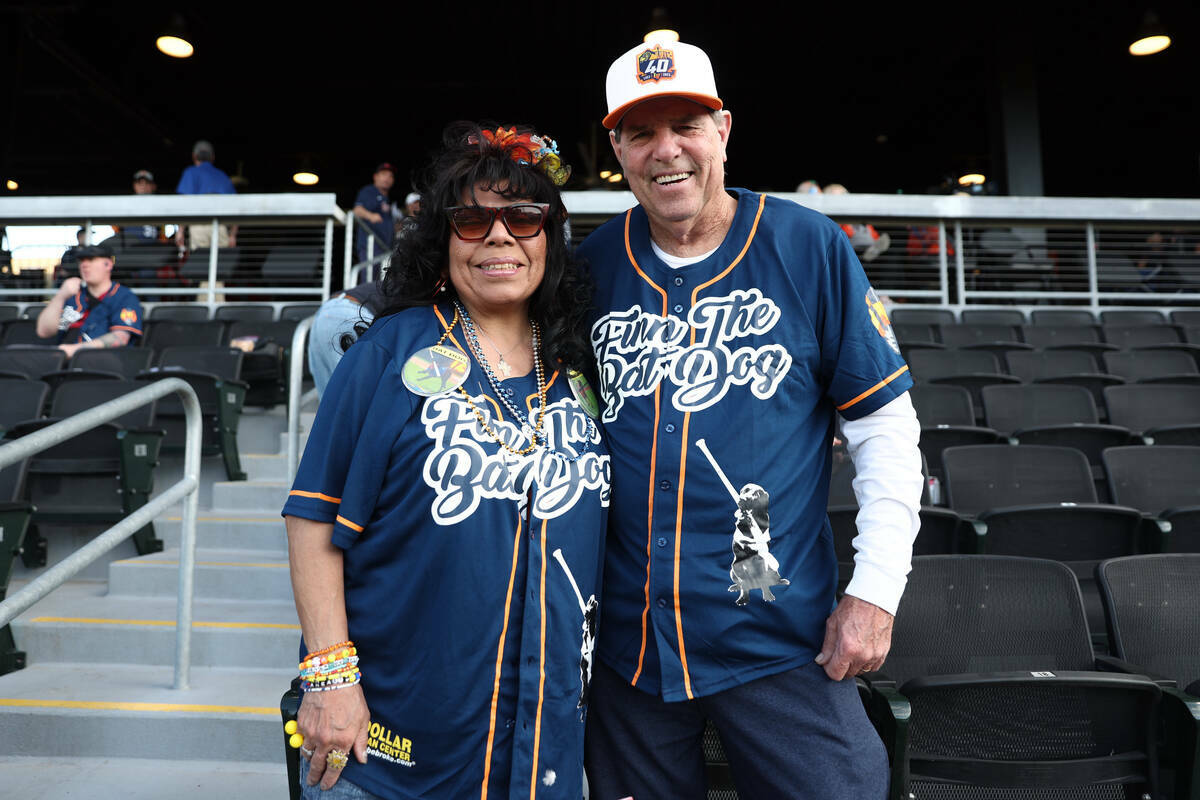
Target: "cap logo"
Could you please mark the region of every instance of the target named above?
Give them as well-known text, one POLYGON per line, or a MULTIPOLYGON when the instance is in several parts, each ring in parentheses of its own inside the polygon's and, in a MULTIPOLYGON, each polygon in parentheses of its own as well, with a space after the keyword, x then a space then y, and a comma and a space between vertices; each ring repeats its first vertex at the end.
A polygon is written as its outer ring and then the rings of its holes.
POLYGON ((653 47, 644 51, 638 55, 636 79, 641 84, 674 78, 676 73, 673 51, 658 47, 653 47))

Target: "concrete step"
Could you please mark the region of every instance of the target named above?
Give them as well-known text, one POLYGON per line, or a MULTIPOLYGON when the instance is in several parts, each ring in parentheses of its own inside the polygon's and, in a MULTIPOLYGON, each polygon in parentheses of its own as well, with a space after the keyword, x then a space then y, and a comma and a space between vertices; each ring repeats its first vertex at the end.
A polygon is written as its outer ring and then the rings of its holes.
MULTIPOLYGON (((239 549, 273 551, 284 555, 287 551, 286 530, 278 509, 262 513, 246 511, 229 514, 210 511, 201 511, 197 519, 197 547, 207 549, 239 549)), ((180 544, 182 517, 178 515, 167 515, 155 521, 156 533, 164 541, 165 548, 177 548, 180 544)))
MULTIPOLYGON (((166 666, 95 664, 42 664, 0 676, 0 756, 171 759, 282 763, 283 739, 278 701, 295 674, 295 664, 280 669, 218 668, 192 668, 190 690, 172 690, 173 668, 166 666)), ((43 797, 40 793, 13 796, 6 790, 6 796, 43 797)))
POLYGON ((41 800, 78 800, 83 797, 98 800, 210 800, 214 797, 235 798, 273 798, 286 796, 287 774, 282 755, 277 762, 191 761, 121 758, 0 757, 0 786, 5 786, 5 795, 12 798, 37 798, 41 800))
MULTIPOLYGON (((194 578, 195 598, 210 600, 256 600, 285 603, 292 602, 290 575, 286 555, 268 551, 197 549, 194 578)), ((112 562, 109 572, 109 591, 111 595, 176 597, 178 584, 178 549, 173 549, 160 553, 112 562)))
POLYGON ((247 473, 247 479, 251 481, 286 481, 287 465, 287 459, 286 452, 279 454, 256 454, 242 455, 241 460, 242 469, 247 473))
MULTIPOLYGON (((30 665, 52 662, 174 665, 177 606, 175 597, 137 597, 108 595, 104 586, 96 583, 71 582, 59 588, 18 617, 12 624, 18 649, 25 651, 30 665)), ((228 665, 231 653, 236 653, 238 663, 251 668, 282 668, 297 660, 300 630, 294 606, 284 602, 215 601, 198 600, 193 606, 192 664, 206 667, 228 665)))
MULTIPOLYGON (((26 568, 20 556, 13 561, 13 580, 22 580, 35 578, 91 541, 99 534, 108 529, 111 525, 60 525, 43 523, 38 526, 39 533, 47 539, 47 563, 45 567, 26 568)), ((132 539, 127 539, 76 574, 76 579, 103 581, 107 579, 109 565, 113 561, 136 557, 137 551, 132 539)), ((31 545, 31 536, 27 535, 26 545, 31 545)))
POLYGON ((233 511, 251 511, 259 513, 277 513, 283 508, 291 485, 282 481, 239 481, 237 482, 217 482, 212 487, 212 510, 233 511))

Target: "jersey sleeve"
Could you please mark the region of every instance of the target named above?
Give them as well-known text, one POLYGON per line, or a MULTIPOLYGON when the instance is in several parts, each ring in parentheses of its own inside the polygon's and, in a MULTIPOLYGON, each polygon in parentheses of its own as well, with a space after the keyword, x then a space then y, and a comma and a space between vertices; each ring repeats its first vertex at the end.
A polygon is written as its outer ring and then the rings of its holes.
POLYGON ((133 336, 141 336, 143 332, 143 311, 139 300, 135 294, 131 291, 124 289, 119 296, 114 315, 110 322, 109 331, 123 331, 133 336))
POLYGON ((828 377, 828 394, 843 417, 849 420, 857 419, 882 407, 910 388, 913 382, 907 366, 901 356, 897 340, 883 304, 871 286, 847 238, 839 234, 830 241, 827 252, 828 278, 823 300, 824 310, 821 337, 823 370, 828 377))
POLYGON ((372 341, 359 341, 349 349, 335 370, 324 393, 292 488, 282 513, 334 525, 333 543, 343 548, 350 547, 367 528, 388 471, 392 447, 413 408, 413 395, 402 386, 399 369, 390 353, 372 341))
POLYGON ((375 211, 374 205, 375 193, 372 186, 366 186, 361 189, 356 196, 355 205, 360 206, 369 211, 375 211))

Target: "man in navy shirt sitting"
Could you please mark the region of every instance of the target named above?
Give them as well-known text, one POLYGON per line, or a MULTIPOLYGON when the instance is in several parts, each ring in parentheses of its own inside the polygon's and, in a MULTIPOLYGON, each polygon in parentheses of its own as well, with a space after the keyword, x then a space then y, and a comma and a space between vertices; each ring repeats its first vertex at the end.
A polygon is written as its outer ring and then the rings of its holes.
POLYGON ((77 250, 80 277, 68 277, 37 317, 37 334, 44 339, 57 336, 60 348, 70 357, 80 348, 126 347, 136 336, 142 336, 142 310, 139 300, 130 289, 110 280, 115 259, 111 248, 102 244, 81 247, 77 250))
MULTIPOLYGON (((395 229, 393 205, 390 200, 389 193, 395 181, 395 168, 389 163, 385 162, 378 165, 373 175, 373 183, 365 186, 358 192, 353 209, 353 214, 363 220, 380 241, 376 241, 373 251, 374 257, 386 252, 390 252, 395 229)), ((360 231, 356 244, 356 255, 359 262, 367 260, 367 236, 360 231)), ((378 271, 372 267, 371 275, 378 271)))
MULTIPOLYGON (((192 151, 192 166, 185 169, 177 186, 176 194, 236 194, 235 187, 227 174, 214 165, 215 153, 213 145, 205 140, 199 140, 194 145, 192 151)), ((194 225, 189 227, 189 249, 208 248, 211 244, 211 225, 194 225)), ((237 226, 229 227, 222 224, 219 228, 218 248, 236 247, 237 226)), ((183 226, 180 226, 176 234, 176 242, 180 247, 184 245, 183 226)))

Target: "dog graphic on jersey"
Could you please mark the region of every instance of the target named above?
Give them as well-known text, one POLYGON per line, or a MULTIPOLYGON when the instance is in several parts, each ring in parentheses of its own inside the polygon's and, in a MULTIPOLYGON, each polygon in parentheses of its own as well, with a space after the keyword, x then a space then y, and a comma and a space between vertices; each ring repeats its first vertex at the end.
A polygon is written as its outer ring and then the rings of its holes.
POLYGON ((585 601, 560 549, 555 549, 552 554, 561 566, 573 589, 583 615, 581 640, 580 681, 581 688, 577 708, 582 709, 586 708, 592 673, 593 656, 597 627, 598 602, 594 593, 585 601))
POLYGON ((708 459, 736 505, 735 526, 732 538, 733 561, 729 573, 734 582, 727 590, 738 593, 735 605, 746 606, 754 589, 760 590, 764 601, 771 602, 775 600, 771 587, 789 585, 790 581, 779 574, 779 561, 769 551, 769 493, 762 487, 753 483, 744 484, 740 492, 736 492, 702 439, 695 443, 708 459))

